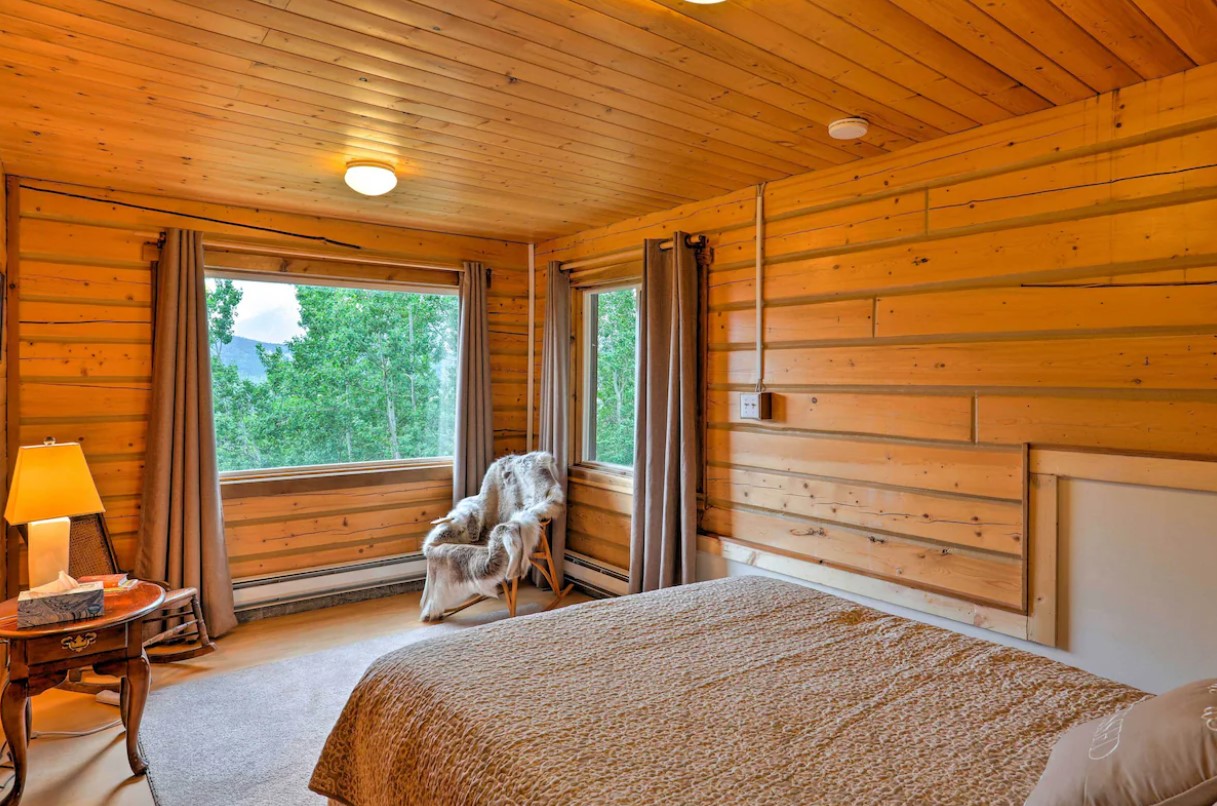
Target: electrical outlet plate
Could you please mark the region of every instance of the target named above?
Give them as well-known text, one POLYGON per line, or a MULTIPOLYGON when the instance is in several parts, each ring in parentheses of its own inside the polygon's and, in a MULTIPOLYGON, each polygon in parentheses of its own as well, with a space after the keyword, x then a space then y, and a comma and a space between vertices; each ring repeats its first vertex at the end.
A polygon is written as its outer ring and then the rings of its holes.
POLYGON ((740 394, 740 418, 752 420, 770 420, 772 416, 772 392, 745 392, 740 394))

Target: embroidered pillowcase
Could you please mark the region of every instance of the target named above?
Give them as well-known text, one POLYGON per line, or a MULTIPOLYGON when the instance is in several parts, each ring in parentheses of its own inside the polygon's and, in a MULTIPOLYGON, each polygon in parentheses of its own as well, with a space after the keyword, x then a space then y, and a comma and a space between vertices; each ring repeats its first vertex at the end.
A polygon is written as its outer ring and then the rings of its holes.
POLYGON ((1217 678, 1188 684, 1156 697, 1148 698, 1106 717, 1074 727, 1061 736, 1053 750, 1045 771, 1025 806, 1211 806, 1217 802, 1217 678))

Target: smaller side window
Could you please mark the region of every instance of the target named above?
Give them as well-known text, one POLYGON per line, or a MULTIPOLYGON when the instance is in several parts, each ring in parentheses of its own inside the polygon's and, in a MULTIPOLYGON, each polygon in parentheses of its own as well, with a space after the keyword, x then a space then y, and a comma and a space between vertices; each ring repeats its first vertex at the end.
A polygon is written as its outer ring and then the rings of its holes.
POLYGON ((635 286, 587 293, 585 314, 588 330, 585 376, 586 402, 584 409, 584 458, 589 461, 627 467, 633 467, 635 427, 635 398, 638 340, 638 290, 635 286))

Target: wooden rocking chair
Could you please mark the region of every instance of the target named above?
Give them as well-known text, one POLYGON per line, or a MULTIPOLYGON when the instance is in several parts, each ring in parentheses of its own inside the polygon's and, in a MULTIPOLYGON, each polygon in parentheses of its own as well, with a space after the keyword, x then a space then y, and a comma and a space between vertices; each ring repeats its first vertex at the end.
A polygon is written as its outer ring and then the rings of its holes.
MULTIPOLYGON (((540 538, 535 552, 529 557, 530 563, 545 579, 554 595, 541 612, 548 611, 558 606, 573 588, 573 582, 561 588, 551 550, 549 537, 550 521, 542 521, 540 538)), ((507 606, 509 618, 516 616, 519 577, 500 582, 500 588, 507 606)), ((488 597, 478 595, 442 614, 445 618, 487 599, 488 597)))
MULTIPOLYGON (((173 588, 166 582, 149 580, 166 590, 163 606, 145 621, 145 636, 144 645, 146 649, 172 642, 172 647, 164 650, 146 652, 151 663, 169 663, 201 656, 215 651, 216 646, 209 637, 201 607, 198 591, 194 588, 173 588), (160 628, 151 635, 150 624, 160 628)), ((69 574, 74 577, 123 573, 118 565, 111 538, 101 514, 72 517, 70 535, 69 574)), ((60 688, 85 693, 95 693, 104 689, 117 690, 117 684, 83 682, 81 670, 74 670, 60 688)))

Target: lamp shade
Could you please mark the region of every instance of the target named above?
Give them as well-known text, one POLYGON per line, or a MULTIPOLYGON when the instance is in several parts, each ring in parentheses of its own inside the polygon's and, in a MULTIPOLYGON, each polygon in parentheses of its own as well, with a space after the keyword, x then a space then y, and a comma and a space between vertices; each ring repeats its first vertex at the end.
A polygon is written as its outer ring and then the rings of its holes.
POLYGON ((19 447, 4 518, 13 526, 43 520, 103 512, 105 511, 80 446, 76 443, 49 444, 19 447))

